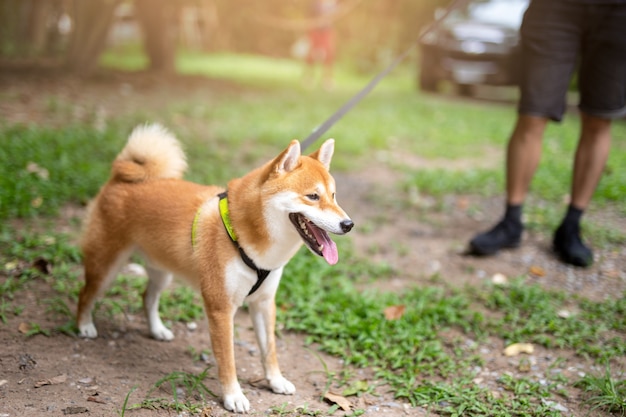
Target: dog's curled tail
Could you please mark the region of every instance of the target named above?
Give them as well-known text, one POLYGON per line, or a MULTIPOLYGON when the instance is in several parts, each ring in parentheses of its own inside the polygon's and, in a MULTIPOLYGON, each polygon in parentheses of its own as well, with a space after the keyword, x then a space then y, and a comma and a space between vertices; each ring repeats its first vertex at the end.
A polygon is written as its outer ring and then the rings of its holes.
POLYGON ((136 127, 131 134, 126 145, 114 161, 112 171, 112 180, 127 182, 141 182, 149 179, 164 178, 182 178, 187 166, 186 157, 177 139, 165 128, 157 124, 150 124, 136 127))

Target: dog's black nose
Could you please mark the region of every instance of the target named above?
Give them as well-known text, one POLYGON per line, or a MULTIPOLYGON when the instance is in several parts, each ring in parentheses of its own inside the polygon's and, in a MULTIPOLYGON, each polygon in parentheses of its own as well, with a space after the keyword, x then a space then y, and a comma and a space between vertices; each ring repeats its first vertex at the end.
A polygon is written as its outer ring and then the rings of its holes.
POLYGON ((341 228, 344 233, 347 233, 353 228, 354 224, 351 220, 345 220, 340 223, 341 228))

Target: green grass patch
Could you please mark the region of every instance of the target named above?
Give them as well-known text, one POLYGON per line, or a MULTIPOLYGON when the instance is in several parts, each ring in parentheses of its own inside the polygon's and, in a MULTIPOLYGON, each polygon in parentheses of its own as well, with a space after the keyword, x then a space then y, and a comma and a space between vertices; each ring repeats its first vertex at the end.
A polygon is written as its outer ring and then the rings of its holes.
POLYGON ((364 276, 383 279, 390 274, 388 268, 364 263, 351 257, 348 250, 348 259, 331 268, 310 256, 297 256, 287 268, 279 295, 279 321, 284 323, 286 329, 300 331, 307 335, 307 341, 357 367, 372 367, 378 379, 389 385, 396 396, 446 415, 525 415, 532 409, 537 416, 557 416, 561 414, 550 406, 562 393, 561 383, 572 384, 576 381, 561 381, 556 373, 555 380, 546 384, 534 379, 503 375, 499 381, 506 395, 496 397, 487 389, 472 382, 483 363, 476 344, 463 348, 467 339, 480 341, 492 337, 503 339, 507 343, 527 341, 550 348, 573 349, 581 355, 603 362, 622 357, 625 352, 623 309, 626 297, 598 303, 582 299, 574 299, 574 306, 579 313, 567 319, 559 317, 558 311, 571 307, 572 299, 563 293, 547 291, 519 280, 506 287, 490 286, 462 289, 435 287, 408 288, 400 294, 375 291, 358 292, 355 284, 364 276), (405 313, 397 320, 386 320, 384 310, 392 306, 404 306, 405 313), (460 334, 460 340, 446 340, 450 332, 460 334))
POLYGON ((32 126, 17 125, 3 128, 0 135, 0 220, 15 217, 29 217, 56 214, 60 207, 70 202, 85 204, 94 195, 108 175, 110 164, 123 143, 123 137, 117 129, 109 129, 103 132, 84 126, 72 126, 60 129, 51 129, 32 126))
POLYGON ((210 396, 212 399, 217 397, 203 382, 211 368, 206 368, 202 372, 195 374, 179 371, 168 374, 156 382, 146 397, 141 403, 130 406, 129 409, 148 409, 157 410, 161 409, 172 410, 179 412, 200 413, 203 408, 197 401, 201 404, 206 402, 210 396), (168 395, 168 397, 155 397, 154 394, 158 391, 168 395))
POLYGON ((600 375, 585 375, 576 385, 584 389, 586 396, 586 402, 591 405, 591 410, 594 411, 598 410, 607 411, 615 415, 626 416, 626 379, 620 380, 614 377, 611 372, 610 367, 606 366, 604 374, 600 375))
MULTIPOLYGON (((573 157, 578 136, 577 129, 579 121, 571 116, 562 126, 552 125, 547 129, 541 163, 531 185, 532 189, 531 193, 536 198, 553 203, 562 202, 565 196, 569 194, 570 188, 573 157)), ((405 185, 417 187, 420 191, 437 196, 460 193, 470 194, 491 195, 501 193, 504 188, 504 166, 496 163, 496 167, 484 168, 455 169, 451 162, 452 169, 439 168, 435 169, 424 168, 415 170, 405 185)), ((617 168, 626 163, 626 144, 623 140, 626 135, 626 125, 618 122, 614 127, 615 142, 607 164, 607 168, 594 197, 594 201, 601 204, 614 203, 626 214, 626 205, 623 198, 626 193, 626 172, 617 168)), ((432 156, 443 157, 443 148, 447 146, 456 147, 454 143, 443 141, 432 156)), ((503 135, 499 137, 504 147, 507 136, 503 135)), ((467 137, 473 147, 477 145, 477 141, 467 137)), ((489 165, 493 165, 491 161, 485 161, 489 165)), ((474 135, 476 130, 469 128, 474 135)), ((476 152, 466 154, 475 156, 476 152)), ((502 123, 493 119, 493 123, 502 123)))

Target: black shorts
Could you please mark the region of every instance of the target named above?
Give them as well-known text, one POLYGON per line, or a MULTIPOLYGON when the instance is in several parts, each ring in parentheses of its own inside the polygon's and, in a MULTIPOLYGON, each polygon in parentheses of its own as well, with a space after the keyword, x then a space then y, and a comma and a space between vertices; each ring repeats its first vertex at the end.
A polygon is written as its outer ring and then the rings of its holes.
POLYGON ((566 108, 566 94, 573 74, 578 67, 578 87, 580 95, 579 110, 594 116, 611 119, 626 115, 626 3, 616 4, 592 4, 567 0, 533 0, 526 12, 521 29, 522 57, 522 77, 520 85, 521 94, 518 111, 523 114, 546 117, 559 122, 566 108))

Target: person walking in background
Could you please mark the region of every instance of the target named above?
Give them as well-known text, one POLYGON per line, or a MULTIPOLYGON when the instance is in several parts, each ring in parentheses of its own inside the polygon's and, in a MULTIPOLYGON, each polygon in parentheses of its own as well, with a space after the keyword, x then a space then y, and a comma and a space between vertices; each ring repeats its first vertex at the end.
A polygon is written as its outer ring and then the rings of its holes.
POLYGON ((322 76, 322 80, 324 88, 331 89, 333 85, 333 69, 335 54, 335 33, 333 29, 332 20, 336 11, 336 0, 314 0, 312 7, 312 14, 315 21, 314 27, 310 30, 308 35, 309 45, 308 53, 306 58, 307 68, 305 72, 305 82, 313 84, 315 63, 319 62, 323 65, 322 76))
POLYGON ((507 146, 506 169, 506 208, 503 218, 491 229, 474 237, 470 242, 470 253, 477 255, 491 255, 503 248, 519 247, 524 226, 522 222, 522 210, 532 179, 540 161, 543 135, 548 121, 561 121, 566 108, 566 95, 572 74, 578 69, 578 85, 580 96, 580 135, 574 159, 570 202, 563 220, 553 235, 553 249, 563 262, 578 266, 590 266, 593 262, 593 253, 581 238, 580 223, 604 170, 611 144, 611 120, 626 115, 626 0, 532 0, 526 12, 521 26, 522 66, 521 94, 518 109, 518 118, 507 146))

